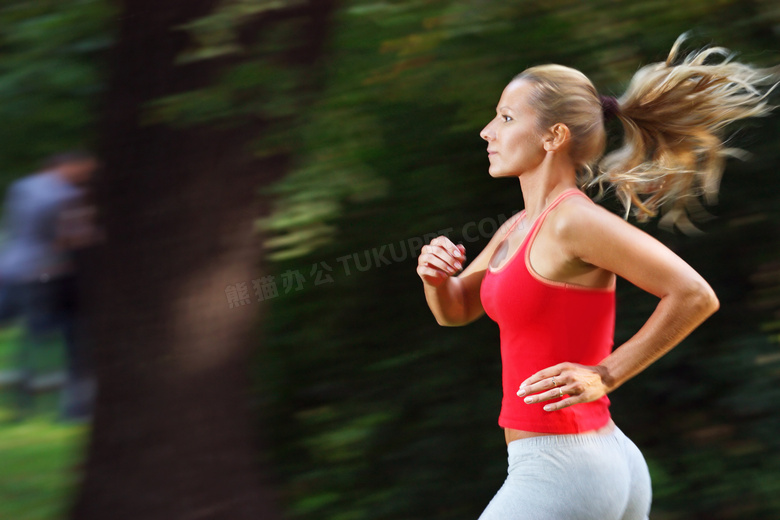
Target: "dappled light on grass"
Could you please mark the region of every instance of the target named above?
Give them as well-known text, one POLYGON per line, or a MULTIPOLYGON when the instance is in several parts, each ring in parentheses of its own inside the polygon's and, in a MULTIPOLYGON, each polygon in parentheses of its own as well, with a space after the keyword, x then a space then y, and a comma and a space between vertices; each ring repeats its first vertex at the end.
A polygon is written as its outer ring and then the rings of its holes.
POLYGON ((77 425, 54 423, 52 417, 44 415, 9 425, 10 411, 3 407, 0 411, 0 486, 0 518, 18 520, 56 520, 64 518, 70 500, 79 480, 83 448, 87 438, 89 427, 83 423, 77 425))

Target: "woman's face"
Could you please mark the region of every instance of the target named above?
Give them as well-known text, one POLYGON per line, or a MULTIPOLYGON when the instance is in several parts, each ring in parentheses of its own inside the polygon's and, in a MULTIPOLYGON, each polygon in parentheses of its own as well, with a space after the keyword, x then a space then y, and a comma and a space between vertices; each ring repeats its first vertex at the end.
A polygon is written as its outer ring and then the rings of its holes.
POLYGON ((529 80, 514 80, 507 85, 502 94, 498 104, 496 117, 486 125, 479 135, 488 142, 487 148, 490 165, 489 174, 493 177, 503 177, 518 176, 537 167, 543 160, 546 154, 542 134, 537 127, 536 114, 529 105, 528 100, 534 86, 529 80))

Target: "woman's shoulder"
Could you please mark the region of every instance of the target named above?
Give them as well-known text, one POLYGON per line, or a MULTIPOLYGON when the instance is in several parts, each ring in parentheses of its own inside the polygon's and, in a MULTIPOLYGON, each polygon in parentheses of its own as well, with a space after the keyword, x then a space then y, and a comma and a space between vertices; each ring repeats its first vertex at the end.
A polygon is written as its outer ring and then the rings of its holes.
POLYGON ((574 235, 581 236, 599 232, 599 230, 605 223, 614 225, 616 220, 623 224, 627 224, 624 220, 599 204, 583 193, 584 196, 575 196, 567 197, 560 202, 554 211, 550 212, 546 219, 550 221, 548 227, 558 237, 563 239, 570 238, 574 235))

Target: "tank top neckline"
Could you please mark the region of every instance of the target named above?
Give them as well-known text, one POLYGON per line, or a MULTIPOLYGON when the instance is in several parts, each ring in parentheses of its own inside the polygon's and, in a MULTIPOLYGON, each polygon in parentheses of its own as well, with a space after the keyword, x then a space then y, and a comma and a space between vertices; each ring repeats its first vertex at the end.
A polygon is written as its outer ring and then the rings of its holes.
MULTIPOLYGON (((568 194, 576 192, 585 195, 582 191, 577 188, 568 188, 559 193, 556 197, 540 214, 533 222, 527 234, 523 239, 518 247, 507 259, 501 267, 497 269, 492 269, 489 264, 486 270, 492 274, 497 275, 503 272, 509 267, 525 248, 529 239, 534 233, 535 227, 542 222, 547 213, 552 209, 568 194)), ((501 242, 503 242, 519 222, 525 219, 527 210, 523 209, 519 218, 515 221, 507 232, 501 242)), ((521 256, 525 257, 525 253, 521 256)))

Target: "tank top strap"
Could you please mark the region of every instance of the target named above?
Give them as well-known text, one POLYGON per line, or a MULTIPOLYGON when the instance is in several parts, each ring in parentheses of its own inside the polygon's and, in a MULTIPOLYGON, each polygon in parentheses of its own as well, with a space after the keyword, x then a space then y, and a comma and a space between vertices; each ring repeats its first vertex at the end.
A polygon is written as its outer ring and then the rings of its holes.
MULTIPOLYGON (((575 194, 579 194, 591 200, 588 196, 577 188, 569 188, 560 193, 553 201, 543 212, 534 223, 535 227, 550 210, 566 197, 575 194)), ((501 240, 505 239, 518 223, 524 219, 526 211, 524 208, 519 215, 509 228, 504 234, 501 240)), ((533 231, 533 227, 529 230, 529 234, 533 231)))
MULTIPOLYGON (((568 196, 579 195, 586 197, 589 201, 593 202, 586 194, 577 188, 569 188, 560 193, 543 211, 534 222, 528 232, 528 237, 533 237, 549 212, 568 196)), ((532 240, 526 240, 524 245, 528 244, 532 240)))
POLYGON ((506 238, 520 221, 523 220, 524 216, 526 210, 524 209, 522 210, 521 210, 518 216, 509 228, 504 234, 502 238, 502 240, 506 239, 506 238))

